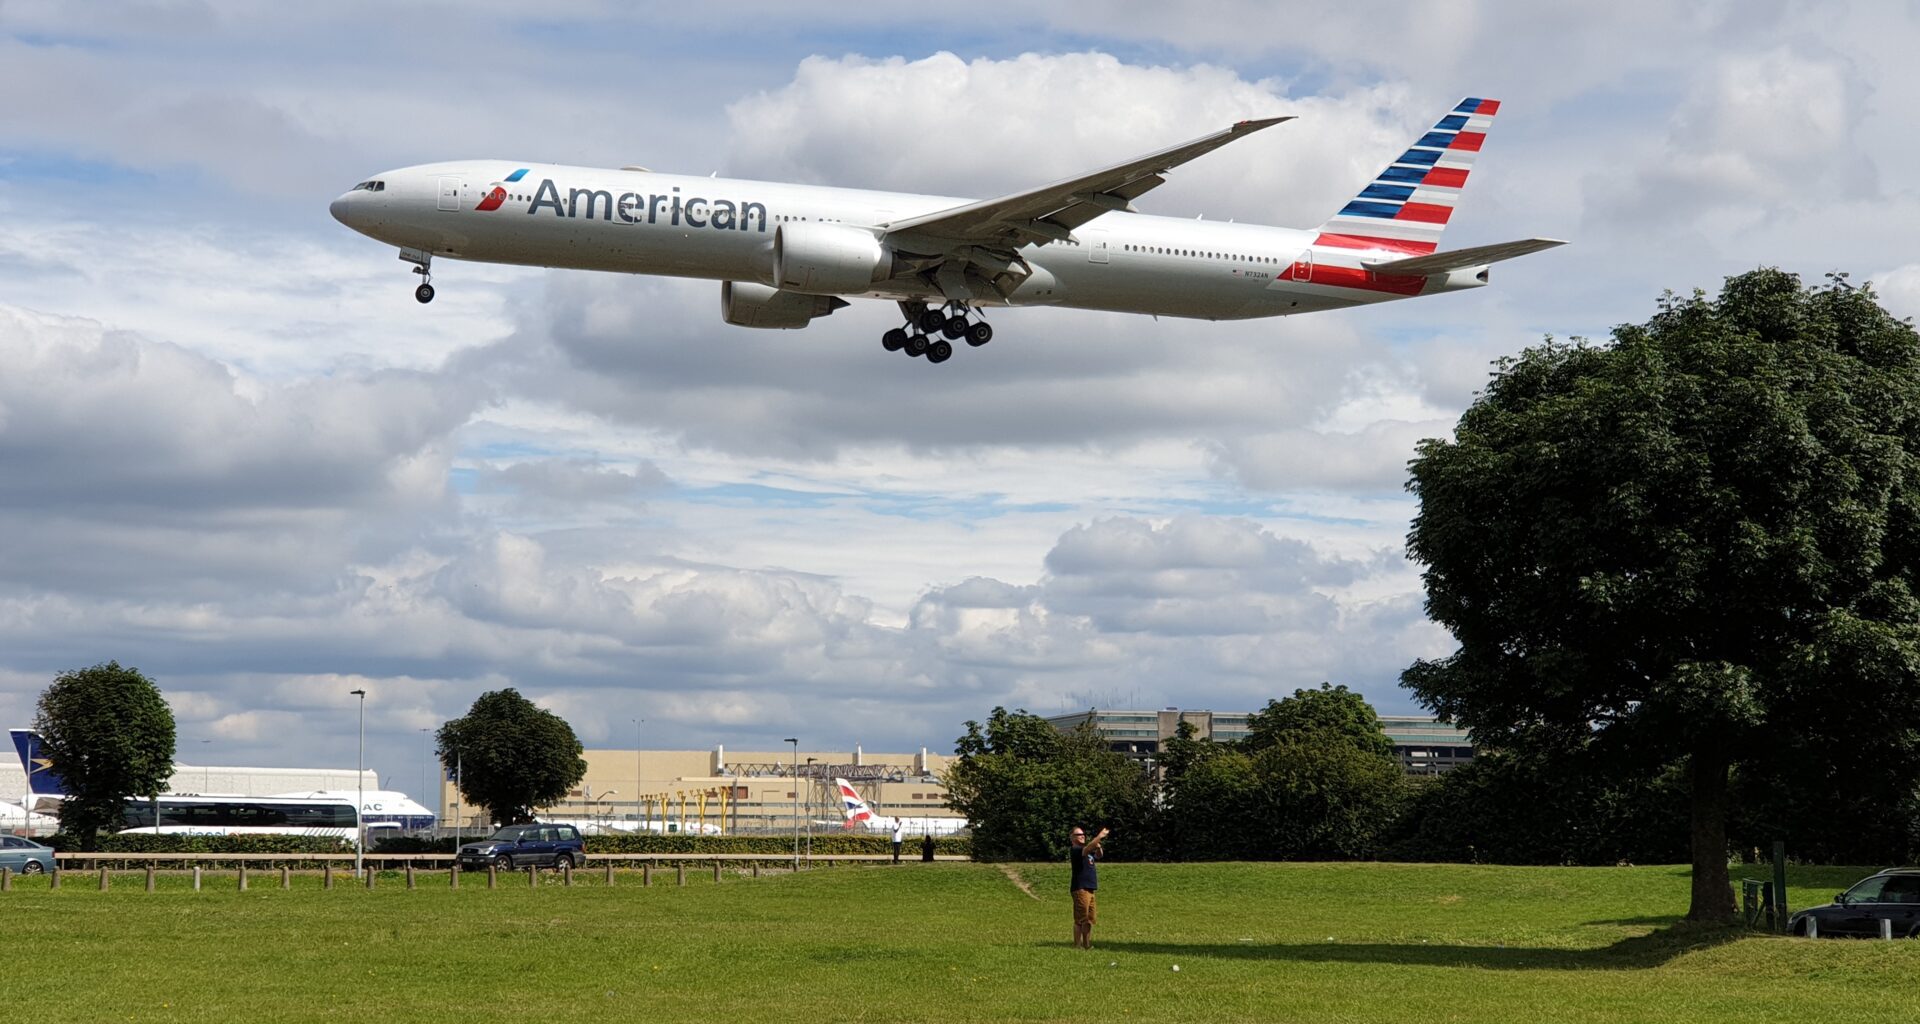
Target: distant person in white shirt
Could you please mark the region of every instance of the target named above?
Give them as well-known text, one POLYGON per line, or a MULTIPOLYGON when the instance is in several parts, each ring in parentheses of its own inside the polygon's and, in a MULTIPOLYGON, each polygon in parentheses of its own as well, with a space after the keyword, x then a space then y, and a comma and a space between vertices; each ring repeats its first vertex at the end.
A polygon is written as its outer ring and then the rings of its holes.
POLYGON ((891 838, 892 850, 892 863, 896 864, 900 863, 900 856, 903 844, 904 824, 902 818, 896 817, 894 820, 891 838))

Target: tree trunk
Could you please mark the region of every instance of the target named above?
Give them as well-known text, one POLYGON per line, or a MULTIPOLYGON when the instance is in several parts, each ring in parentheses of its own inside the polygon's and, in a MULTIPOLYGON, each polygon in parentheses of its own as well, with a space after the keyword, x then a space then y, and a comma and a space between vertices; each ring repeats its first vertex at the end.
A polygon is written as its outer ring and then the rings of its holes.
POLYGON ((1696 750, 1690 759, 1692 886, 1687 921, 1711 924, 1731 924, 1737 918, 1727 865, 1726 834, 1729 764, 1727 754, 1718 750, 1696 750))

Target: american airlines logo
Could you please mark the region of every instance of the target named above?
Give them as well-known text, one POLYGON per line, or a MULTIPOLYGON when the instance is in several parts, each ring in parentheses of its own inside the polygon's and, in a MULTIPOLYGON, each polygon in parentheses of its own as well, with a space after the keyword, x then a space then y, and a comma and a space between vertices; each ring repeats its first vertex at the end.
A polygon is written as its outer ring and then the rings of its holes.
MULTIPOLYGON (((552 179, 543 179, 528 202, 526 213, 534 216, 545 210, 558 217, 596 219, 627 224, 661 224, 709 229, 766 232, 767 210, 761 203, 682 195, 680 187, 673 187, 669 193, 657 194, 574 188, 568 190, 564 197, 552 179)), ((509 196, 504 184, 519 181, 528 171, 520 168, 501 183, 496 183, 475 209, 486 212, 500 208, 509 196)))

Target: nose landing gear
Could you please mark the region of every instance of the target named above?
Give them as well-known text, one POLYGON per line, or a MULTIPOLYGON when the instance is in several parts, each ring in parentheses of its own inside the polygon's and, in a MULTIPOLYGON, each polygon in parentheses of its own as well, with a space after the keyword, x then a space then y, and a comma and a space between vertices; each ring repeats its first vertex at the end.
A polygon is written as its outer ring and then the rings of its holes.
POLYGON ((412 270, 414 274, 421 275, 423 281, 415 288, 414 295, 418 303, 425 304, 431 302, 436 294, 431 282, 430 268, 431 262, 431 254, 421 250, 404 248, 399 251, 398 259, 415 264, 412 270))
POLYGON ((993 330, 983 319, 975 321, 968 318, 979 314, 963 303, 951 302, 937 309, 921 303, 902 301, 899 305, 906 323, 901 327, 891 329, 882 336, 883 347, 889 352, 904 351, 911 357, 925 357, 929 363, 942 363, 951 358, 954 352, 953 341, 963 339, 971 346, 978 347, 992 340, 993 330))

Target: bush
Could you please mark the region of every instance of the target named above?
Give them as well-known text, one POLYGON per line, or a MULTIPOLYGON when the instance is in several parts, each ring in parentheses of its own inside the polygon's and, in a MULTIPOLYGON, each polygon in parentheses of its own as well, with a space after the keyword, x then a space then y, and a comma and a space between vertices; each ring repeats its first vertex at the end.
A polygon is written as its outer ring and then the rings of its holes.
MULTIPOLYGON (((178 853, 243 855, 297 853, 335 853, 352 852, 351 842, 341 839, 284 835, 248 835, 214 836, 140 833, 102 835, 98 839, 95 853, 178 853)), ((80 852, 80 837, 62 833, 40 840, 63 853, 80 852)))

